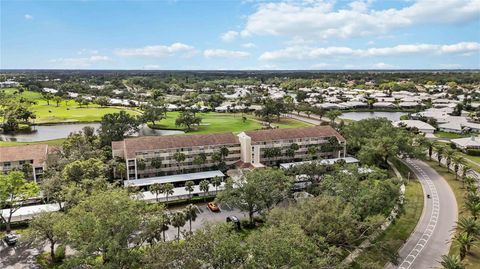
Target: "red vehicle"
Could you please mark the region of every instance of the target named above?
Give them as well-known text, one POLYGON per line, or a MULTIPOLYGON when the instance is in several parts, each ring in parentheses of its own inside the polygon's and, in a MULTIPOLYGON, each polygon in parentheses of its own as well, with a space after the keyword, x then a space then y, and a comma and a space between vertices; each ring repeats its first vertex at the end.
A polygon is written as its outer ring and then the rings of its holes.
POLYGON ((219 212, 220 210, 220 209, 217 204, 213 202, 209 202, 207 205, 208 208, 213 212, 219 212))

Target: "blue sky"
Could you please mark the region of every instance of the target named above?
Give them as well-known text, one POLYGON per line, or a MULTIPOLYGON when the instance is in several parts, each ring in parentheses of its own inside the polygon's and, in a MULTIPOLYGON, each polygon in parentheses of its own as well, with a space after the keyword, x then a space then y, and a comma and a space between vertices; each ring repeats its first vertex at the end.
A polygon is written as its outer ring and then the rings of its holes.
POLYGON ((357 0, 353 1, 339 0, 257 1, 253 0, 235 1, 175 0, 155 1, 14 1, 0 0, 1 23, 0 28, 0 69, 25 68, 106 69, 357 69, 404 69, 480 68, 480 0, 357 0))

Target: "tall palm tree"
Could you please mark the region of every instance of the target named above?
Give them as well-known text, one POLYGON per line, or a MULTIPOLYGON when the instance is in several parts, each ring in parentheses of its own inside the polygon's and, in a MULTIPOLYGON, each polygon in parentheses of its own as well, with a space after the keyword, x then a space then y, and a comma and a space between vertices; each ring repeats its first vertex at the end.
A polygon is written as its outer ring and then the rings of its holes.
POLYGON ((460 259, 462 262, 470 250, 473 245, 474 247, 476 239, 472 236, 467 234, 468 233, 460 233, 456 235, 454 239, 454 243, 459 247, 460 257, 460 259))
MULTIPOLYGON (((178 167, 182 164, 181 163, 185 161, 186 157, 184 153, 180 152, 176 152, 174 155, 174 158, 177 163, 177 167, 178 167)), ((183 169, 182 170, 183 172, 183 169)))
POLYGON ((199 189, 205 193, 204 198, 204 202, 206 199, 206 195, 207 197, 210 186, 210 182, 207 180, 202 180, 199 184, 199 189))
POLYGON ((164 192, 164 186, 162 184, 158 183, 153 183, 149 188, 150 192, 156 196, 156 202, 158 202, 158 195, 164 192))
POLYGON ((440 263, 444 269, 465 269, 465 267, 462 263, 459 256, 452 256, 442 255, 442 260, 440 263))
POLYGON ((189 221, 189 231, 192 232, 192 221, 195 221, 197 217, 197 212, 198 214, 199 210, 197 206, 192 204, 188 204, 184 209, 184 211, 185 219, 189 221))
POLYGON ((212 179, 212 184, 215 188, 215 192, 217 193, 218 192, 218 188, 221 184, 222 183, 222 179, 220 177, 216 176, 212 179))
POLYGON ((166 200, 168 203, 168 198, 171 194, 172 196, 174 192, 174 185, 171 183, 165 183, 164 188, 164 192, 166 195, 166 200))
POLYGON ((189 198, 191 198, 191 195, 190 197, 192 190, 193 192, 195 183, 192 181, 189 181, 185 182, 185 189, 188 193, 189 194, 189 198))
POLYGON ((458 178, 458 174, 460 167, 460 166, 464 164, 464 158, 462 156, 458 155, 454 155, 453 157, 454 167, 455 177, 456 181, 458 178))
POLYGON ((464 218, 466 217, 462 217, 457 221, 456 225, 457 229, 460 233, 465 233, 476 238, 479 236, 480 232, 480 227, 476 220, 472 217, 464 218))
POLYGON ((435 149, 437 154, 438 165, 441 166, 441 162, 445 148, 442 146, 441 145, 437 145, 436 147, 435 145, 435 149))
POLYGON ((180 238, 180 228, 184 226, 186 223, 186 218, 184 213, 180 211, 176 211, 178 212, 173 213, 170 219, 171 221, 171 225, 177 228, 177 240, 181 239, 180 238))
POLYGON ((166 241, 165 231, 168 230, 168 225, 171 224, 171 220, 170 216, 166 210, 163 210, 161 213, 160 217, 159 215, 160 223, 163 237, 163 241, 166 241))
POLYGON ((428 153, 429 159, 430 161, 433 153, 433 145, 434 145, 432 141, 428 139, 423 139, 422 141, 422 145, 426 147, 427 149, 428 147, 428 153))
POLYGON ((446 149, 444 153, 446 160, 447 171, 450 172, 450 167, 452 160, 453 155, 454 157, 454 151, 450 149, 446 149))
POLYGON ((467 173, 469 171, 470 167, 465 163, 463 163, 462 170, 462 181, 464 185, 466 183, 467 173))

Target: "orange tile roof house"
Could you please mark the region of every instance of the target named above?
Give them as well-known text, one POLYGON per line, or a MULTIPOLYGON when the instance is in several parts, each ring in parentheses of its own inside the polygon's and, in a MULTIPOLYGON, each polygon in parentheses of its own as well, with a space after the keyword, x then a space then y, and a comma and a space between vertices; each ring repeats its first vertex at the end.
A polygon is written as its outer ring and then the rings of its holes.
POLYGON ((43 173, 46 168, 46 162, 48 155, 58 150, 58 147, 54 146, 50 146, 46 144, 36 144, 32 145, 28 145, 5 147, 0 147, 0 172, 7 173, 13 169, 23 169, 25 165, 29 164, 32 168, 32 175, 34 180, 36 181, 40 179, 43 173))

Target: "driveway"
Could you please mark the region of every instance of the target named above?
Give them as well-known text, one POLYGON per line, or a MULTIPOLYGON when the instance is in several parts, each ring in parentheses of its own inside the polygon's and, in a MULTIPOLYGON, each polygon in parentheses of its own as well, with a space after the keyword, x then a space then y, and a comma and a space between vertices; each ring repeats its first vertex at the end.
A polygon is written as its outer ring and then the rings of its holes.
POLYGON ((404 246, 400 249, 399 254, 401 258, 398 267, 388 263, 387 268, 398 268, 403 269, 416 268, 420 269, 427 268, 437 268, 441 267, 439 262, 442 255, 448 254, 455 225, 458 218, 458 211, 455 197, 450 187, 443 177, 438 174, 435 170, 422 161, 413 159, 409 159, 405 162, 415 173, 421 184, 425 195, 430 194, 431 198, 425 200, 422 215, 414 231, 410 236, 404 246))

